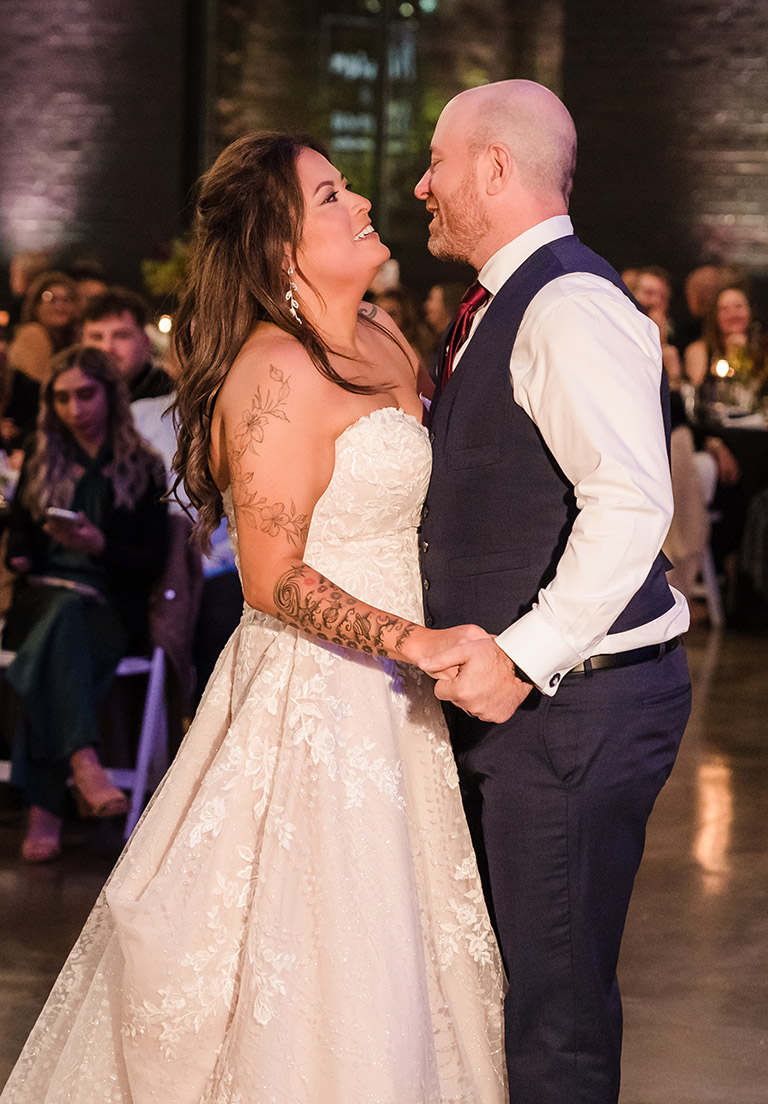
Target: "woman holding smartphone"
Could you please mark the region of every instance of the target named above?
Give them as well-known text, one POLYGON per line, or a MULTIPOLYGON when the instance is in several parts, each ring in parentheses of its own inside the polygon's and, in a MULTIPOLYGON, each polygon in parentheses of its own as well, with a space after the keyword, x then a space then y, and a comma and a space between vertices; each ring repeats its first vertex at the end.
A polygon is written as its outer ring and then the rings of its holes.
POLYGON ((165 552, 164 464, 135 430, 123 382, 103 351, 75 345, 57 355, 42 393, 38 427, 27 451, 9 521, 7 563, 17 575, 2 644, 17 653, 6 674, 22 703, 22 723, 14 743, 13 781, 24 790, 30 807, 28 828, 21 852, 28 862, 47 862, 61 854, 60 834, 70 775, 81 814, 102 817, 126 812, 126 796, 110 782, 96 754, 99 707, 121 656, 144 645, 149 588, 162 570, 165 552))

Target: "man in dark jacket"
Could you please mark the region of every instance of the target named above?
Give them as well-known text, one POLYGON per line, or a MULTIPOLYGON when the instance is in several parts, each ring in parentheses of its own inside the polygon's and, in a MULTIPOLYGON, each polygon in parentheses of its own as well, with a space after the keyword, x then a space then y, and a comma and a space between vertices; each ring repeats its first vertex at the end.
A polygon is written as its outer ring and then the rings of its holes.
POLYGON ((141 399, 169 395, 173 389, 172 379, 164 370, 152 362, 150 340, 145 328, 149 318, 149 307, 139 295, 120 287, 111 287, 105 292, 89 300, 85 309, 81 339, 83 344, 100 348, 112 356, 129 389, 131 402, 141 399))

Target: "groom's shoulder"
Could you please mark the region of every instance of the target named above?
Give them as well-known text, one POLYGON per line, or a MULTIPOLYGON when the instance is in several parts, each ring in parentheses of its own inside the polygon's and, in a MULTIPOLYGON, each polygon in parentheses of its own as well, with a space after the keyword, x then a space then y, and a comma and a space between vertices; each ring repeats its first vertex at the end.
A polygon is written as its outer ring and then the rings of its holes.
POLYGON ((530 329, 540 334, 554 327, 557 333, 565 333, 585 325, 590 329, 597 325, 602 325, 605 319, 625 319, 624 324, 642 327, 647 321, 628 296, 608 278, 591 272, 567 271, 543 286, 533 298, 526 313, 521 329, 530 329))
POLYGON ((599 301, 608 300, 624 304, 631 305, 631 301, 620 288, 606 276, 590 271, 569 270, 562 273, 545 285, 536 296, 538 300, 552 304, 565 304, 575 299, 587 298, 599 301))

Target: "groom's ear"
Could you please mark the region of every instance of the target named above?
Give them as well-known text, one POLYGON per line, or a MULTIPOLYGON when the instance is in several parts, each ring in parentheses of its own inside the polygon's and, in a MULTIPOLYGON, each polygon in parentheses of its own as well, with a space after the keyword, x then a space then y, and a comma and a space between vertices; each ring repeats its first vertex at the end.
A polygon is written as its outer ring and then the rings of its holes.
POLYGON ((515 164, 509 147, 503 143, 494 143, 488 147, 484 156, 485 160, 485 186, 487 195, 497 195, 507 186, 515 168, 515 164))

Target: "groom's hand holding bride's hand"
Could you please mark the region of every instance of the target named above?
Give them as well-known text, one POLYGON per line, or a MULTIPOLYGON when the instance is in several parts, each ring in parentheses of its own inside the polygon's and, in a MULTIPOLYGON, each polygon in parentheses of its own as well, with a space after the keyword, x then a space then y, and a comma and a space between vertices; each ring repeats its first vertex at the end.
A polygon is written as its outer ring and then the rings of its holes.
POLYGON ((461 709, 483 721, 502 723, 510 718, 532 689, 531 683, 518 677, 514 663, 486 632, 480 637, 470 638, 419 662, 421 669, 436 679, 435 694, 438 699, 452 702, 461 709))
MULTIPOLYGON (((468 642, 480 639, 489 639, 487 632, 479 626, 472 624, 466 624, 443 629, 429 629, 419 626, 410 644, 411 654, 407 656, 407 661, 425 670, 424 663, 427 657, 440 657, 468 642)), ((454 677, 458 672, 458 664, 452 668, 448 667, 443 673, 445 677, 454 677)))

